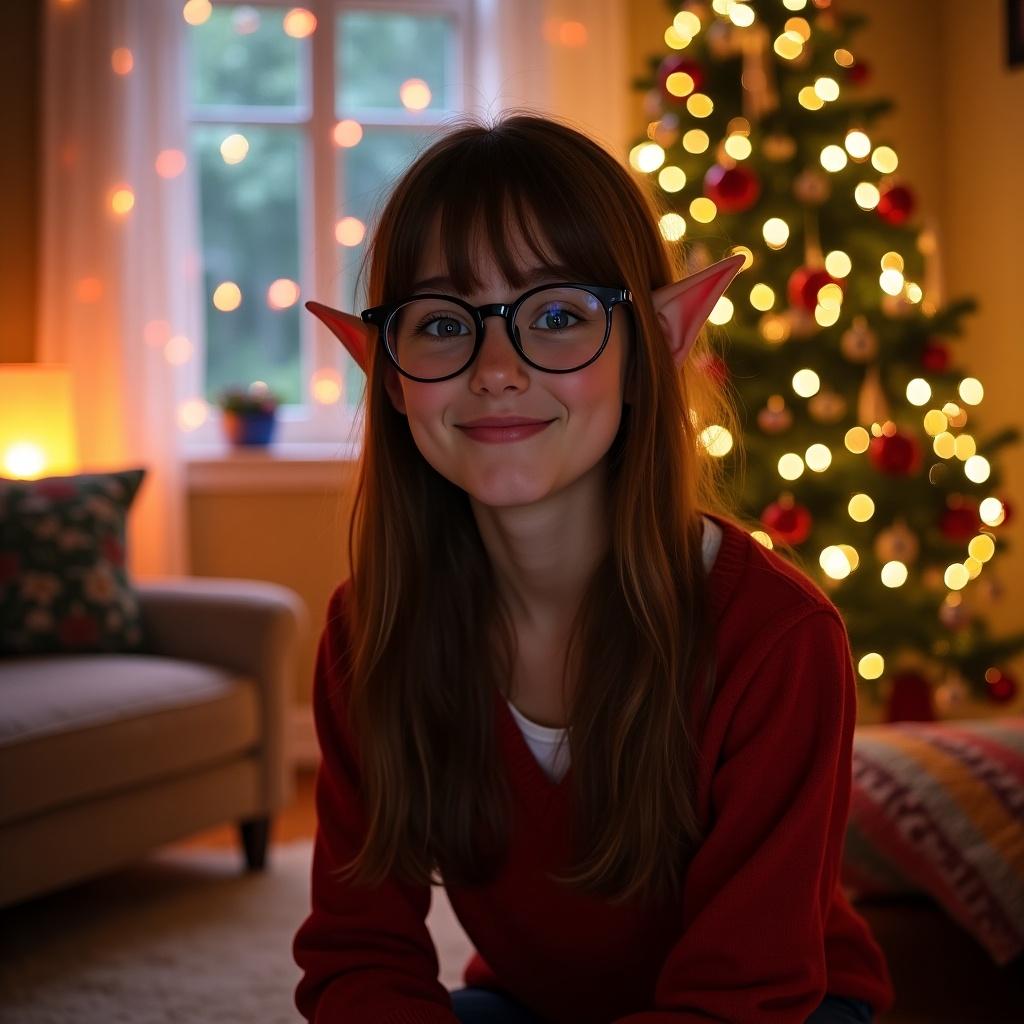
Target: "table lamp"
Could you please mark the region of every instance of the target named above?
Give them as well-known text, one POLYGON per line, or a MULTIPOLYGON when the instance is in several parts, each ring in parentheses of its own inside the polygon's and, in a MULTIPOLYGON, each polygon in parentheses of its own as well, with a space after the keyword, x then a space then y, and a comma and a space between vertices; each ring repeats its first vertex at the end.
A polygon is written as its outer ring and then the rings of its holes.
POLYGON ((75 438, 70 367, 64 364, 48 363, 0 363, 0 476, 23 479, 74 473, 78 467, 77 450, 75 438))

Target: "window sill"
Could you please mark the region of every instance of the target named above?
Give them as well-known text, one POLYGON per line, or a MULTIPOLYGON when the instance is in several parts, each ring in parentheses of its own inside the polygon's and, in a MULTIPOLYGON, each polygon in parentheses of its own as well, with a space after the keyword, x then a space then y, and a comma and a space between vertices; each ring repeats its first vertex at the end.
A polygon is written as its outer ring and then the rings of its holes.
POLYGON ((226 443, 190 448, 184 455, 187 491, 191 494, 215 494, 222 493, 338 490, 350 474, 358 457, 358 445, 341 442, 276 442, 265 448, 234 448, 226 443))

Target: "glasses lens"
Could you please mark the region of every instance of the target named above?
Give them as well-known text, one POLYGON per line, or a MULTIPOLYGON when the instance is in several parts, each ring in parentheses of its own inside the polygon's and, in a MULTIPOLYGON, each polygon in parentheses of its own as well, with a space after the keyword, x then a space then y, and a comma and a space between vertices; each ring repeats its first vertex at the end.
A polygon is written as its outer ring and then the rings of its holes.
POLYGON ((520 307, 515 317, 514 328, 521 345, 528 358, 545 369, 558 370, 573 369, 593 358, 604 339, 607 321, 606 311, 598 297, 583 289, 571 287, 556 287, 542 290, 529 296, 520 307))
POLYGON ((399 307, 392 318, 387 335, 388 346, 402 370, 414 376, 427 379, 443 377, 456 372, 469 360, 474 347, 476 327, 472 315, 458 304, 442 298, 427 297, 412 300, 399 307))
MULTIPOLYGON (((553 370, 571 370, 591 360, 603 342, 607 324, 607 315, 602 303, 596 296, 580 287, 546 288, 529 296, 519 308, 514 323, 514 330, 527 357, 539 366, 553 370)), ((398 308, 388 329, 387 344, 401 369, 415 377, 433 379, 456 373, 464 367, 472 354, 475 341, 475 323, 468 311, 450 300, 426 297, 411 300, 398 308)))

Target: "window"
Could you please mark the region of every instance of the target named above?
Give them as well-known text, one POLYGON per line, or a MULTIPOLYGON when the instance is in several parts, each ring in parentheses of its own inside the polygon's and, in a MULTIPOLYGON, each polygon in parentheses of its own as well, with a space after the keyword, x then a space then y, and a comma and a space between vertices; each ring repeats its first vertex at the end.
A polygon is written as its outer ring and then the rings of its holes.
POLYGON ((190 371, 189 392, 205 397, 213 414, 185 440, 195 448, 220 440, 216 399, 222 388, 264 381, 283 397, 277 440, 347 442, 366 379, 347 353, 302 306, 310 297, 353 312, 366 307, 365 278, 355 285, 373 222, 398 175, 434 136, 441 122, 466 107, 466 97, 473 94, 472 0, 405 0, 398 2, 307 0, 300 6, 253 0, 215 3, 205 21, 188 29, 190 156, 197 178, 202 334, 190 371))

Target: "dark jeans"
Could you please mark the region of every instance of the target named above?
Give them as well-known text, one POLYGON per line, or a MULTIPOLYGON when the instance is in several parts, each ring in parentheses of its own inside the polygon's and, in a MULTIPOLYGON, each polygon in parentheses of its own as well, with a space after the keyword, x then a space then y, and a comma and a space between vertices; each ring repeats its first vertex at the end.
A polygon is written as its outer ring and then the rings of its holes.
MULTIPOLYGON (((525 1006, 508 995, 483 988, 467 987, 450 992, 454 1012, 461 1024, 543 1024, 540 1018, 525 1006)), ((827 995, 807 1020, 806 1024, 872 1024, 874 1018, 872 1005, 862 1000, 834 995, 827 995)))

